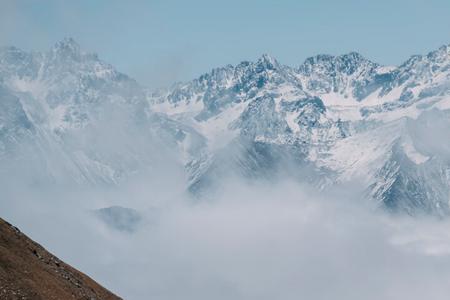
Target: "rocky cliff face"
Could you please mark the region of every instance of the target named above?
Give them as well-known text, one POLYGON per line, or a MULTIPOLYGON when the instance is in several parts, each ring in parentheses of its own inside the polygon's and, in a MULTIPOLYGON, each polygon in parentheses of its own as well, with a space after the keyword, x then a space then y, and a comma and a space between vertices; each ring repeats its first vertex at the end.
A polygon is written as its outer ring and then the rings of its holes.
MULTIPOLYGON (((309 58, 297 68, 282 66, 274 59, 265 55, 255 63, 245 62, 235 67, 227 66, 223 76, 217 77, 217 71, 204 75, 190 83, 175 86, 164 94, 150 100, 154 110, 163 111, 172 117, 197 129, 207 139, 209 155, 203 156, 204 163, 188 164, 188 171, 192 173, 192 183, 194 187, 211 185, 211 174, 224 174, 216 170, 221 168, 224 152, 234 153, 234 159, 226 158, 228 162, 236 161, 234 169, 236 174, 244 173, 246 178, 251 177, 246 170, 265 170, 264 174, 276 175, 279 164, 289 156, 289 166, 295 166, 292 171, 284 162, 282 167, 299 180, 313 181, 320 189, 341 183, 355 181, 364 182, 368 196, 393 211, 405 211, 411 214, 426 212, 436 214, 447 214, 449 210, 449 150, 424 150, 437 131, 430 129, 427 134, 418 134, 426 123, 433 129, 438 122, 440 130, 445 130, 449 115, 450 52, 447 45, 424 56, 414 56, 398 67, 385 67, 372 62, 355 52, 339 56, 321 55, 309 58), (219 148, 228 150, 215 151, 218 144, 225 139, 216 136, 226 137, 230 142, 219 148), (248 153, 258 153, 257 159, 247 157, 248 153), (241 149, 236 159, 236 151, 230 151, 230 147, 241 149), (174 99, 182 91, 186 97, 174 99), (217 100, 211 109, 211 99, 217 100), (243 150, 235 144, 246 145, 243 150), (285 154, 279 158, 280 148, 285 154), (208 184, 198 184, 203 180, 207 180, 208 184)), ((224 169, 231 169, 228 163, 224 169)), ((449 139, 440 136, 444 141, 449 139)))

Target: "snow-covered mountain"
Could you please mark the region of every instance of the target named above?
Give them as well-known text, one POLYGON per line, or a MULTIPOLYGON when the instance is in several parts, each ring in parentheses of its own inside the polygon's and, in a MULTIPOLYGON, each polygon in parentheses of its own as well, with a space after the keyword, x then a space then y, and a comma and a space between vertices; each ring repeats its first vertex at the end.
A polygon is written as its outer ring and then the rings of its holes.
POLYGON ((410 214, 425 213, 444 215, 450 213, 450 138, 446 132, 450 127, 450 46, 444 46, 424 56, 414 56, 398 67, 386 67, 370 61, 355 52, 339 56, 321 55, 309 58, 298 67, 285 66, 266 54, 254 62, 244 62, 215 69, 190 82, 176 84, 166 90, 150 91, 102 61, 94 54, 84 53, 72 39, 66 39, 45 53, 28 53, 12 47, 0 49, 0 150, 2 170, 21 173, 17 166, 25 163, 31 180, 64 180, 93 184, 103 183, 118 184, 136 174, 159 166, 183 169, 187 179, 186 186, 195 196, 202 197, 220 189, 227 179, 271 181, 287 177, 325 189, 341 184, 357 182, 364 186, 365 196, 393 211, 405 211, 410 214))
POLYGON ((445 46, 424 56, 414 56, 399 67, 381 66, 366 59, 356 52, 339 56, 321 55, 309 58, 297 68, 283 66, 266 54, 255 62, 244 62, 238 65, 216 69, 191 82, 175 85, 172 89, 154 94, 150 100, 153 110, 165 113, 175 120, 193 127, 207 139, 208 153, 188 164, 191 188, 196 192, 209 188, 230 173, 247 178, 260 177, 272 180, 280 174, 311 182, 321 188, 326 188, 338 183, 363 182, 367 195, 394 211, 406 211, 411 214, 422 212, 445 214, 449 213, 450 153, 448 146, 450 137, 444 133, 449 129, 450 89, 450 48, 445 46))
POLYGON ((61 183, 118 184, 133 174, 143 172, 148 168, 154 168, 163 162, 165 168, 182 166, 184 163, 179 152, 171 150, 183 147, 183 155, 189 157, 190 151, 195 151, 196 143, 201 146, 204 138, 187 127, 149 109, 145 90, 135 81, 102 61, 94 54, 86 53, 71 39, 64 39, 46 53, 28 53, 13 47, 0 48, 0 93, 1 97, 0 126, 0 156, 2 163, 1 172, 9 178, 16 173, 21 179, 33 183, 39 181, 61 183), (183 144, 184 137, 189 137, 193 146, 183 144))

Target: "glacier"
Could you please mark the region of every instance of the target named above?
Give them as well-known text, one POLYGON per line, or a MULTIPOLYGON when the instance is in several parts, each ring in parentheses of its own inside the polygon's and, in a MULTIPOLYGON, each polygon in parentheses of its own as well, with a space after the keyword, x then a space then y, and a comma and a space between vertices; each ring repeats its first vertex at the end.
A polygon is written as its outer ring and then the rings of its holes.
POLYGON ((285 66, 267 54, 253 62, 247 61, 214 69, 189 82, 177 83, 168 88, 151 90, 101 60, 96 54, 84 52, 73 39, 68 38, 59 42, 46 52, 27 52, 14 47, 0 48, 0 175, 4 184, 17 179, 26 184, 63 184, 97 186, 121 185, 153 170, 172 169, 183 174, 185 188, 197 200, 219 192, 225 181, 230 178, 246 182, 263 181, 270 183, 287 177, 323 190, 355 182, 362 187, 361 198, 393 213, 446 215, 450 213, 450 112, 450 46, 444 46, 425 55, 415 55, 399 66, 383 66, 367 59, 355 52, 337 56, 319 55, 307 59, 299 66, 285 66))

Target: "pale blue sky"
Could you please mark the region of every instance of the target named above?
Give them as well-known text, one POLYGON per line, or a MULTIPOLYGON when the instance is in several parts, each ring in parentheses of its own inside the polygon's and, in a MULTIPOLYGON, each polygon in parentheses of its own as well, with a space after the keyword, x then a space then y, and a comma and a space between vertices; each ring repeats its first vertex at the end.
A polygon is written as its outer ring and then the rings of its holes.
POLYGON ((450 0, 444 0, 292 0, 239 0, 216 1, 212 0, 116 1, 112 0, 98 1, 89 0, 75 1, 25 1, 1 0, 0 5, 0 45, 14 45, 27 50, 46 50, 57 41, 67 36, 73 37, 86 50, 96 52, 104 59, 142 83, 153 87, 170 84, 174 81, 192 79, 214 67, 230 63, 235 64, 243 60, 254 60, 264 53, 269 53, 285 64, 299 65, 306 57, 320 53, 339 54, 351 51, 358 51, 368 58, 383 64, 399 64, 412 54, 423 53, 450 42, 450 0))

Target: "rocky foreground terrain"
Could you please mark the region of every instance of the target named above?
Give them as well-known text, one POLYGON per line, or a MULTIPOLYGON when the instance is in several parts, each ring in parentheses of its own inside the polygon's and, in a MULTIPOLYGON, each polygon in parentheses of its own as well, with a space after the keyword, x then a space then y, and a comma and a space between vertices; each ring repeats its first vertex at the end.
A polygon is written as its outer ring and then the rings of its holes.
POLYGON ((0 299, 49 299, 88 299, 92 300, 97 299, 121 299, 97 283, 86 275, 77 270, 60 260, 24 234, 17 228, 0 218, 0 299))

